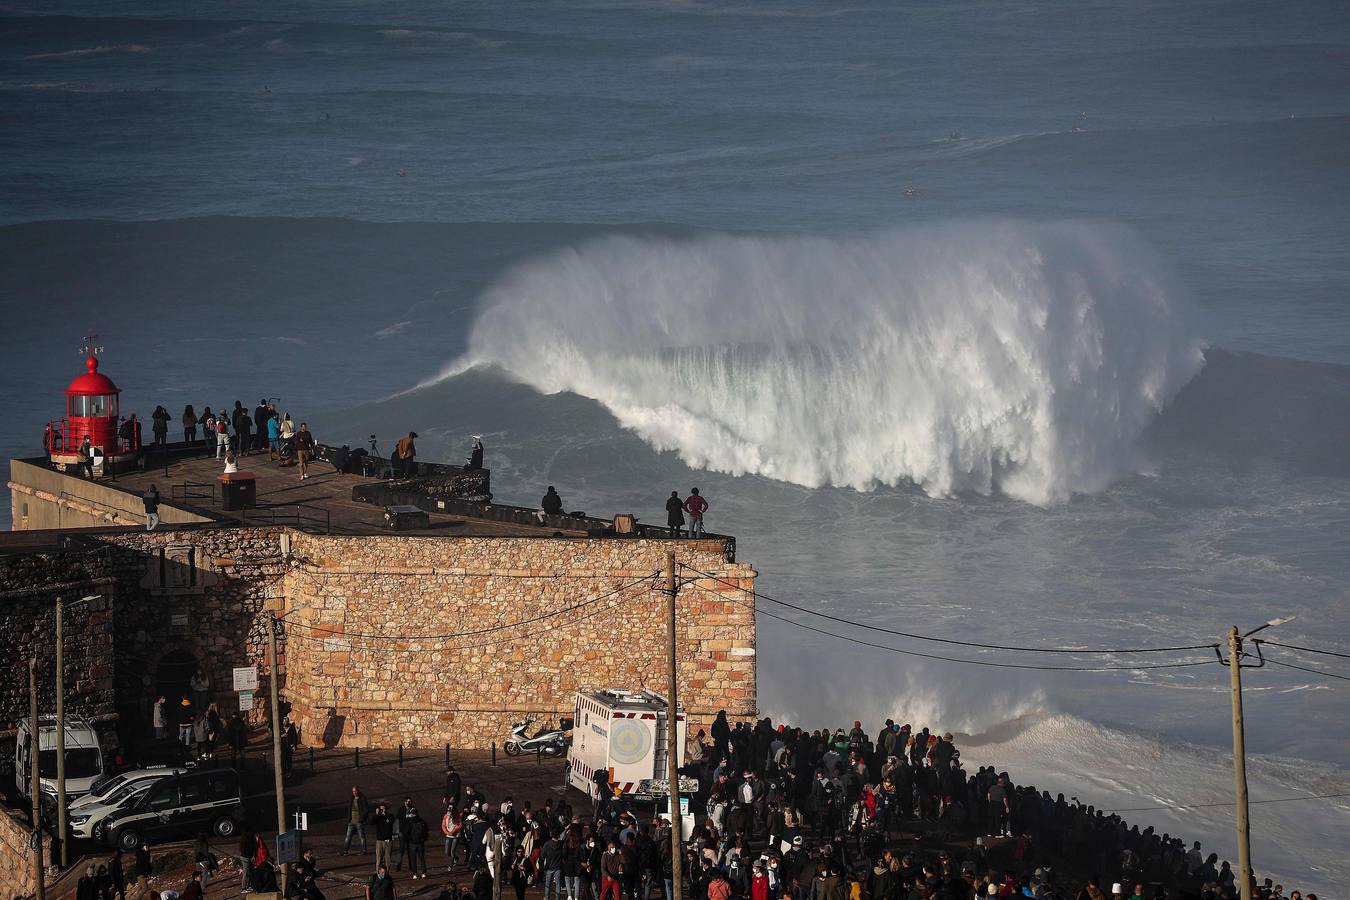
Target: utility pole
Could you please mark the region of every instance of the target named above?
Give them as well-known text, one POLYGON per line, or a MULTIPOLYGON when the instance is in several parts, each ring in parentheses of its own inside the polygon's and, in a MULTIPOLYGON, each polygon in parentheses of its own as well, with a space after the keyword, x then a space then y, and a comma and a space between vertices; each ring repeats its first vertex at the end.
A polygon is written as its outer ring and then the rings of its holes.
MULTIPOLYGON (((281 763, 281 727, 279 707, 279 691, 278 687, 279 675, 276 640, 278 621, 274 614, 268 613, 268 642, 270 662, 270 693, 274 775, 274 785, 276 794, 278 835, 286 830, 285 799, 281 763)), ((282 863, 281 868, 280 888, 284 894, 289 864, 282 863)))
POLYGON ((67 800, 66 787, 64 675, 63 598, 58 596, 56 601, 55 624, 56 692, 55 697, 56 731, 56 768, 58 800, 57 813, 58 821, 59 860, 62 871, 68 866, 67 831, 67 800))
POLYGON ((30 760, 33 832, 33 863, 36 882, 36 900, 45 900, 45 873, 42 861, 41 787, 39 762, 40 750, 40 727, 38 719, 37 669, 38 663, 36 657, 31 657, 29 663, 30 708, 30 741, 29 750, 30 760))
POLYGON ((1248 814, 1248 790, 1245 761, 1245 739, 1241 688, 1240 661, 1242 650, 1242 638, 1237 627, 1232 626, 1228 636, 1233 732, 1234 771, 1236 794, 1236 824, 1238 845, 1239 867, 1238 877, 1241 900, 1252 900, 1252 873, 1250 857, 1250 834, 1248 814))
POLYGON ((669 809, 671 822, 672 900, 683 900, 682 871, 682 818, 680 814, 677 678, 677 654, 676 603, 678 589, 674 551, 668 551, 665 574, 668 599, 667 619, 668 635, 667 673, 668 678, 667 750, 668 764, 667 769, 669 809))

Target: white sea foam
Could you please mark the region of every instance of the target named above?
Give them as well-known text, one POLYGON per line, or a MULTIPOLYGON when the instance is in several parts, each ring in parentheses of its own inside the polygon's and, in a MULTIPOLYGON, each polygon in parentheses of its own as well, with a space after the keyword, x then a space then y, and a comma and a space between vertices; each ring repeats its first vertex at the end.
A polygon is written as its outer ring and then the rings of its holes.
POLYGON ((830 484, 863 489, 910 480, 934 496, 999 490, 1040 505, 1061 501, 1076 492, 1097 492, 1141 464, 1135 442, 1149 421, 1202 366, 1201 346, 1184 292, 1155 252, 1127 229, 1093 224, 978 221, 896 230, 842 239, 713 235, 690 239, 609 237, 524 263, 488 290, 466 354, 441 372, 442 378, 476 365, 498 365, 544 393, 570 391, 595 399, 655 448, 676 451, 691 465, 734 474, 754 473, 811 487, 830 484))

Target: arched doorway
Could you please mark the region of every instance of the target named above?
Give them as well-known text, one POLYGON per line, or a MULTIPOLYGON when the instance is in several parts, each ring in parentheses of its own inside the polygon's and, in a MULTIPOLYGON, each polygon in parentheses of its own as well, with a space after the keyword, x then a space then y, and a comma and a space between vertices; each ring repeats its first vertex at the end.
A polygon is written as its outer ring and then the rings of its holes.
POLYGON ((156 668, 155 679, 157 695, 167 699, 170 708, 174 708, 183 697, 191 697, 189 682, 199 668, 199 662, 193 654, 185 650, 177 649, 167 652, 159 661, 156 668))

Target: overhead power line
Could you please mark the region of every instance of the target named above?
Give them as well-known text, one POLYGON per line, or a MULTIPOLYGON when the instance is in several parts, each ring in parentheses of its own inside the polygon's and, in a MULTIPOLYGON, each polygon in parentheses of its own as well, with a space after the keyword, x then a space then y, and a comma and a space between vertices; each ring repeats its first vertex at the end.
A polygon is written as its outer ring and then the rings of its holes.
POLYGON ((1284 667, 1339 680, 1350 681, 1350 676, 1348 676, 1317 669, 1284 662, 1265 656, 1265 661, 1272 664, 1284 667))
MULTIPOLYGON (((547 627, 533 630, 524 635, 514 635, 487 641, 477 641, 470 646, 449 647, 441 646, 415 647, 405 648, 399 651, 408 653, 458 651, 483 648, 512 643, 526 639, 533 640, 544 634, 572 626, 600 614, 615 609, 626 599, 618 596, 613 602, 563 622, 547 627)), ((328 641, 343 639, 344 635, 334 634, 327 638, 319 638, 293 633, 286 638, 304 643, 326 645, 328 641)), ((652 580, 649 578, 634 582, 595 598, 579 606, 591 606, 598 602, 652 580)), ((388 651, 388 645, 359 644, 352 641, 349 649, 367 651, 388 651)), ((408 640, 400 635, 384 635, 381 639, 387 641, 408 640)))
POLYGON ((1039 653, 1066 654, 1116 654, 1177 652, 1195 650, 1207 650, 1217 647, 1217 643, 1210 643, 1161 647, 1092 649, 1088 648, 1036 647, 1005 645, 965 641, 900 631, 879 626, 850 620, 777 599, 759 591, 745 588, 737 584, 687 566, 682 566, 697 574, 756 597, 799 612, 858 628, 915 640, 984 649, 1039 653))
MULTIPOLYGON (((467 631, 439 634, 415 635, 351 632, 298 621, 294 623, 312 632, 368 640, 436 641, 478 636, 498 631, 527 625, 565 614, 595 603, 654 578, 659 573, 652 573, 640 579, 624 584, 605 593, 566 607, 525 619, 467 631)), ((317 579, 310 575, 322 593, 329 593, 317 579)))
POLYGON ((1254 638, 1254 642, 1295 650, 1308 653, 1332 656, 1346 659, 1350 659, 1350 654, 1329 650, 1313 648, 1290 644, 1258 638, 1254 638))
MULTIPOLYGON (((1225 807, 1232 808, 1233 800, 1219 802, 1194 804, 1170 804, 1137 808, 1115 809, 1109 811, 1113 813, 1164 810, 1178 810, 1225 807)), ((1253 800, 1249 801, 1250 805, 1294 802, 1343 798, 1350 797, 1350 793, 1337 793, 1332 794, 1253 800)))
POLYGON ((731 599, 729 602, 755 609, 758 613, 810 631, 842 640, 898 654, 954 663, 999 668, 1051 671, 1073 671, 1094 672, 1176 668, 1216 664, 1217 660, 1210 659, 1159 664, 1104 666, 1047 666, 955 658, 887 646, 835 633, 757 608, 753 603, 731 599))

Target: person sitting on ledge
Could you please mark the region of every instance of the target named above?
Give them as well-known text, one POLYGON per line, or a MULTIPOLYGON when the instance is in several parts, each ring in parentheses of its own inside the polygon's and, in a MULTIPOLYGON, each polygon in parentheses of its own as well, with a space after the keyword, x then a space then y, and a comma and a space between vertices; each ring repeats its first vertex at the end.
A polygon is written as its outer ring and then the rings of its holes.
POLYGON ((542 514, 545 516, 558 516, 563 514, 563 503, 554 486, 550 485, 547 490, 541 501, 542 514))

